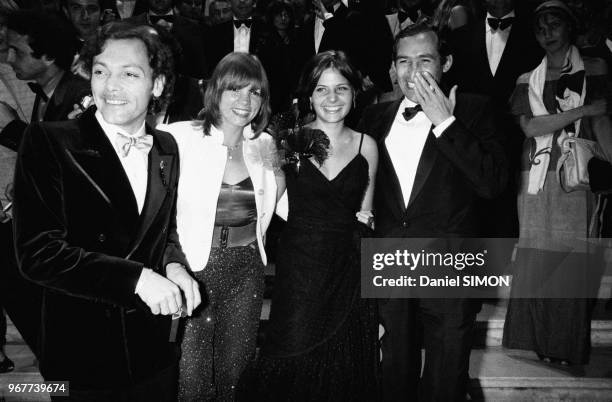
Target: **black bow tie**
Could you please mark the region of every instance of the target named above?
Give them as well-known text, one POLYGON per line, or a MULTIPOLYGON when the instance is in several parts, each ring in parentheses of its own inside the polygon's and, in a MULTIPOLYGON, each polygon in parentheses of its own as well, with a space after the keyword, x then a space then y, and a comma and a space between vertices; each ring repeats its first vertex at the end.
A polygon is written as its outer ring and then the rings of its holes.
POLYGON ((492 30, 496 30, 499 29, 504 30, 513 24, 514 18, 515 17, 502 18, 504 19, 498 18, 494 18, 490 17, 492 18, 487 18, 487 21, 492 30))
POLYGON ((422 108, 420 104, 418 104, 413 107, 407 107, 404 109, 403 116, 406 121, 409 121, 416 116, 417 113, 422 111, 422 108))
POLYGON ((149 15, 149 18, 152 25, 156 25, 158 22, 162 20, 172 24, 175 20, 175 16, 173 15, 149 15))
POLYGON ((402 23, 408 18, 413 22, 411 23, 416 23, 419 18, 419 10, 416 8, 412 8, 406 11, 400 10, 398 13, 398 18, 401 24, 402 23))
POLYGON ((233 20, 234 25, 236 29, 240 28, 243 24, 248 28, 250 28, 252 24, 253 20, 251 19, 235 19, 237 20, 233 20))
POLYGON ((584 83, 585 71, 578 71, 573 74, 561 74, 557 83, 556 94, 557 97, 563 99, 564 95, 565 89, 568 89, 574 92, 580 96, 582 93, 584 83))
POLYGON ((47 95, 44 91, 40 84, 39 84, 35 82, 28 82, 27 84, 33 93, 40 97, 44 102, 48 102, 49 99, 47 95))

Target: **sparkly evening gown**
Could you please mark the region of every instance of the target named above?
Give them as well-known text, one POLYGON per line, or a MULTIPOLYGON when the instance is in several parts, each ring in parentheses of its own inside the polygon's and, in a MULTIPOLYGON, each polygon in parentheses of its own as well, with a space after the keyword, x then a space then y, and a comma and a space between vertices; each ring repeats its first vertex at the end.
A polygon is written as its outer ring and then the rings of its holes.
POLYGON ((240 400, 249 401, 378 401, 378 355, 377 312, 374 301, 360 298, 359 229, 355 214, 359 210, 368 182, 368 162, 359 152, 334 179, 329 180, 305 157, 300 158, 299 171, 293 168, 285 169, 289 202, 289 217, 279 245, 270 318, 259 357, 242 378, 240 400))

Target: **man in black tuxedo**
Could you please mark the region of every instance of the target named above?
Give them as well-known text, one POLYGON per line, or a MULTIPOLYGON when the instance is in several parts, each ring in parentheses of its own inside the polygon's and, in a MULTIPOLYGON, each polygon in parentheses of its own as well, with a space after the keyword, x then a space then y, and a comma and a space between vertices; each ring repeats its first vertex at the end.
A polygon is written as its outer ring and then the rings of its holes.
MULTIPOLYGON (((453 59, 443 38, 426 20, 402 30, 395 40, 394 54, 399 83, 405 97, 396 101, 374 105, 365 110, 359 129, 377 139, 380 156, 375 195, 376 237, 419 237, 423 238, 472 237, 478 235, 476 201, 478 197, 495 197, 505 185, 507 164, 487 97, 456 93, 455 86, 447 96, 438 85, 444 73, 451 67, 453 59)), ((411 395, 425 401, 448 401, 463 400, 466 391, 472 330, 480 305, 476 300, 453 299, 390 299, 379 302, 379 312, 385 332, 382 338, 382 358, 383 392, 386 401, 408 400, 411 395), (422 324, 425 355, 424 371, 421 380, 421 331, 422 324)))
POLYGON ((207 77, 212 66, 206 58, 204 52, 204 40, 202 28, 197 22, 185 17, 179 15, 174 12, 172 0, 147 0, 148 11, 127 19, 137 24, 147 24, 168 30, 175 38, 182 50, 182 55, 181 59, 176 61, 178 64, 178 70, 181 74, 195 78, 203 78, 207 77))
POLYGON ((268 33, 265 23, 254 15, 256 2, 255 0, 230 0, 233 17, 231 21, 227 21, 214 26, 210 30, 210 37, 215 39, 208 42, 208 52, 212 67, 211 72, 221 59, 228 54, 235 51, 251 53, 259 57, 264 67, 268 71, 267 65, 270 61, 263 56, 264 47, 268 33))
POLYGON ((523 138, 522 132, 509 111, 508 103, 518 78, 522 74, 535 68, 543 59, 543 51, 536 42, 530 19, 515 10, 515 0, 485 0, 487 13, 471 24, 461 27, 453 32, 451 45, 454 58, 453 67, 449 73, 449 84, 457 84, 461 92, 476 93, 488 96, 495 104, 499 128, 504 130, 503 137, 512 172, 507 188, 499 198, 493 201, 481 201, 483 231, 489 237, 518 237, 518 216, 516 204, 516 177, 519 168, 518 164, 522 148, 523 138), (495 216, 495 220, 490 219, 491 214, 495 216))
POLYGON ((173 84, 171 54, 162 44, 154 28, 117 22, 106 25, 84 60, 92 74, 91 85, 96 108, 90 108, 77 119, 65 122, 32 124, 26 132, 19 152, 15 177, 14 225, 17 257, 22 275, 44 287, 44 303, 40 366, 44 380, 70 380, 70 397, 76 400, 107 400, 170 401, 175 399, 178 347, 170 341, 171 314, 178 313, 185 299, 187 315, 200 303, 198 285, 185 270, 186 261, 176 234, 175 211, 179 163, 177 146, 170 135, 144 125, 148 108, 165 99, 165 93, 173 84))
POLYGON ((356 68, 360 70, 366 82, 366 86, 375 87, 378 93, 392 90, 389 74, 389 67, 391 60, 392 35, 388 24, 384 15, 370 12, 367 16, 357 10, 352 10, 347 7, 339 0, 317 0, 316 17, 302 26, 298 34, 298 49, 297 53, 300 57, 298 64, 303 67, 309 59, 316 54, 329 50, 340 50, 345 52, 356 68))
MULTIPOLYGON (((69 69, 76 50, 76 36, 69 23, 53 14, 33 11, 17 11, 6 16, 6 21, 9 51, 7 61, 15 72, 17 78, 24 81, 30 81, 28 84, 36 94, 35 102, 31 118, 32 122, 66 120, 68 113, 72 111, 74 104, 79 104, 90 92, 89 84, 82 78, 72 74, 69 69)), ((0 294, 4 307, 26 342, 36 355, 38 354, 42 292, 40 287, 24 279, 19 273, 13 250, 13 236, 10 220, 0 223, 0 294)), ((10 121, 0 132, 0 144, 16 152, 28 123, 20 119, 15 111, 6 104, 0 104, 0 114, 4 116, 2 121, 10 121)))

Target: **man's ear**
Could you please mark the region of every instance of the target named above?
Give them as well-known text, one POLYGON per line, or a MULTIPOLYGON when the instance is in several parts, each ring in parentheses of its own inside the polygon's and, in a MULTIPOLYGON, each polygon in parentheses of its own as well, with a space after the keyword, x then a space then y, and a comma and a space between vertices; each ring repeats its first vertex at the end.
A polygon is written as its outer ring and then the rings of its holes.
POLYGON ((446 59, 442 67, 443 74, 449 71, 453 63, 453 56, 450 54, 446 56, 446 59))
POLYGON ((160 97, 162 95, 166 80, 165 76, 161 75, 154 79, 154 81, 152 91, 153 96, 156 98, 160 97))
POLYGON ((44 62, 47 67, 51 66, 55 61, 55 59, 53 58, 48 58, 48 56, 46 55, 42 55, 40 58, 40 60, 44 62))

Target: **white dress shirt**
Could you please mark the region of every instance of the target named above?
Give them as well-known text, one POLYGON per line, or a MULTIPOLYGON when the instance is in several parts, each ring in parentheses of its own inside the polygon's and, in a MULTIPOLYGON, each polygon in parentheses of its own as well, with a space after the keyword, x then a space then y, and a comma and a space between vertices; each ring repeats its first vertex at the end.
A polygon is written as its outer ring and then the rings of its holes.
POLYGON ((238 29, 233 24, 234 40, 234 51, 237 52, 249 53, 250 45, 251 27, 247 27, 246 25, 242 24, 238 29))
MULTIPOLYGON (((407 107, 414 107, 416 103, 406 98, 404 98, 400 106, 385 142, 385 144, 399 181, 405 205, 407 206, 410 199, 419 163, 424 146, 432 126, 431 122, 424 112, 420 111, 409 121, 406 121, 403 116, 404 109, 407 107)), ((444 132, 456 119, 452 116, 434 128, 433 132, 436 138, 440 137, 444 132)))
MULTIPOLYGON (((490 27, 487 20, 485 20, 486 46, 490 69, 493 75, 495 75, 501 59, 510 34, 513 25, 508 26, 505 30, 498 29, 494 30, 490 27)), ((502 19, 511 17, 515 17, 515 12, 511 10, 511 12, 502 17, 502 19)), ((495 18, 491 14, 487 13, 486 18, 495 18)))
POLYGON ((123 156, 122 151, 117 147, 116 141, 119 132, 129 137, 139 137, 145 134, 145 122, 143 121, 142 125, 138 131, 132 135, 128 134, 123 130, 117 126, 109 123, 105 121, 100 111, 96 111, 95 116, 101 127, 115 150, 129 181, 138 206, 138 212, 141 213, 143 208, 146 196, 148 177, 148 154, 139 149, 132 147, 127 155, 123 156))

